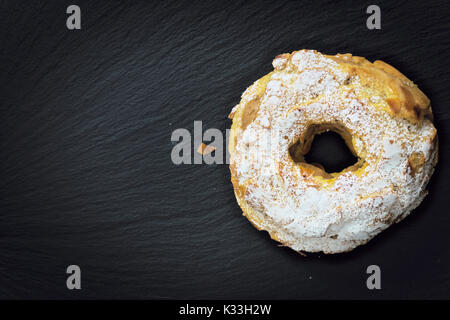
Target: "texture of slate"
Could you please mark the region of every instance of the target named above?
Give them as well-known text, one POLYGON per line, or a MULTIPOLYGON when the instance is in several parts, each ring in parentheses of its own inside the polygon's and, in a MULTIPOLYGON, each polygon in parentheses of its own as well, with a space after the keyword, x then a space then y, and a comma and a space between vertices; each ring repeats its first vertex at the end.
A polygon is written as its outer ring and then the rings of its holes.
POLYGON ((0 1, 0 298, 262 298, 285 299, 351 298, 370 299, 411 298, 450 298, 449 204, 450 176, 448 161, 450 139, 450 3, 445 1, 377 1, 382 10, 382 30, 367 30, 367 1, 76 1, 82 11, 82 30, 70 31, 66 28, 66 9, 73 1, 0 1), (382 233, 368 244, 346 254, 331 256, 316 254, 305 258, 286 248, 281 248, 263 232, 257 232, 243 216, 234 198, 227 165, 174 165, 171 161, 171 132, 178 127, 193 130, 193 120, 203 120, 203 129, 218 128, 223 131, 231 125, 226 116, 247 86, 272 69, 271 60, 277 54, 309 47, 330 54, 349 52, 372 60, 381 59, 395 66, 418 84, 431 99, 440 140, 440 161, 430 185, 430 195, 406 220, 382 233), (82 291, 67 291, 65 267, 75 263, 82 268, 82 291), (382 291, 369 291, 366 287, 366 266, 378 264, 382 271, 382 291))

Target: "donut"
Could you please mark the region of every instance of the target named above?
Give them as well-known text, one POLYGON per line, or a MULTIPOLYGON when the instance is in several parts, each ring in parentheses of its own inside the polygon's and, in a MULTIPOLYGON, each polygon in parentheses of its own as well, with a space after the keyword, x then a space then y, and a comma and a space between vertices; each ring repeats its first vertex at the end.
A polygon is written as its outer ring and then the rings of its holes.
POLYGON ((433 124, 433 117, 429 99, 414 83, 392 66, 379 60, 372 63, 364 58, 347 54, 327 55, 311 50, 302 50, 276 56, 273 61, 274 70, 256 81, 242 93, 241 101, 231 111, 232 124, 229 137, 229 165, 234 192, 243 214, 257 229, 267 231, 272 239, 300 253, 307 252, 339 253, 349 251, 365 243, 394 223, 399 222, 421 203, 427 193, 426 188, 438 159, 437 132, 433 124), (339 134, 357 159, 356 163, 339 172, 326 172, 320 164, 308 163, 305 159, 315 135, 331 130, 339 134))

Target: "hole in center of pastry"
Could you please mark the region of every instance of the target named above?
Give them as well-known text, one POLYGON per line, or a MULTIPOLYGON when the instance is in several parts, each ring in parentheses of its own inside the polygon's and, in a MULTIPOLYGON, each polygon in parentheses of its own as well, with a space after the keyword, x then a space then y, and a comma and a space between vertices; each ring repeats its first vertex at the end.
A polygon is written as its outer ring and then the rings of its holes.
POLYGON ((294 162, 301 166, 305 173, 321 176, 325 178, 331 178, 344 171, 357 169, 362 165, 362 160, 359 160, 352 143, 352 137, 345 127, 338 123, 328 123, 324 124, 315 124, 310 126, 295 143, 290 146, 289 151, 290 155, 294 162))
POLYGON ((339 172, 356 163, 358 159, 352 153, 347 146, 345 142, 339 134, 333 131, 328 131, 315 136, 309 152, 304 157, 306 163, 313 164, 320 164, 323 169, 328 173, 339 172))

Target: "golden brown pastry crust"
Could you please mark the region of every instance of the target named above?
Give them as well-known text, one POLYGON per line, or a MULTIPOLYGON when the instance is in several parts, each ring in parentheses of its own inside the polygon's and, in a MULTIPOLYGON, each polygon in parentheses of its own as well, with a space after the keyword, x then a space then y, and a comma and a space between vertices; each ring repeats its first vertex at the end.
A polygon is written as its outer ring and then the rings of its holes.
POLYGON ((335 61, 347 70, 350 76, 357 75, 364 85, 374 88, 383 92, 390 107, 393 114, 400 117, 407 119, 413 122, 419 122, 423 120, 424 116, 432 117, 432 113, 430 101, 422 91, 410 80, 395 68, 381 60, 377 60, 372 63, 365 58, 348 54, 339 54, 335 56, 327 56, 335 61))

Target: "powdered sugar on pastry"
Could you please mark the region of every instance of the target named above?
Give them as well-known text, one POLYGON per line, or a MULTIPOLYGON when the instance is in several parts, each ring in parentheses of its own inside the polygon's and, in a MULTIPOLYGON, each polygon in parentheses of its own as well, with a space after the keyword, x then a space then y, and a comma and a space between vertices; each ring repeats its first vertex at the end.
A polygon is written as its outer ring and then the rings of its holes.
POLYGON ((233 122, 230 138, 230 166, 233 184, 238 202, 247 218, 259 229, 267 230, 273 238, 298 251, 334 253, 346 251, 366 242, 393 223, 401 220, 419 205, 426 193, 425 188, 437 160, 436 130, 431 120, 429 101, 411 81, 385 63, 373 64, 362 58, 349 55, 326 56, 315 51, 304 50, 278 56, 273 60, 274 71, 257 81, 244 92, 241 102, 233 109, 233 122), (339 173, 330 174, 301 160, 295 161, 289 151, 296 143, 305 149, 310 136, 328 130, 336 130, 351 146, 359 159, 358 164, 339 173), (407 95, 401 95, 405 90, 409 90, 407 95))

